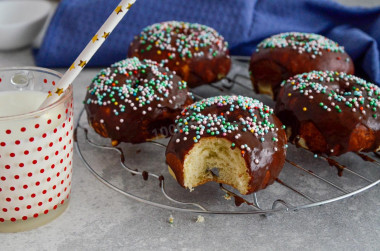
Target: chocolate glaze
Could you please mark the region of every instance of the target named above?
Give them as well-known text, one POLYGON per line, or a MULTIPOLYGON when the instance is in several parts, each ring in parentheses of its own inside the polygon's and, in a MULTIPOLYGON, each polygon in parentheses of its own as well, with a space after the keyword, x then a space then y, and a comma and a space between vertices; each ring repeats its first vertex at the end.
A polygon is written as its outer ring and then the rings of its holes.
MULTIPOLYGON (((238 147, 242 150, 241 154, 245 161, 248 172, 251 178, 247 194, 263 189, 274 182, 274 180, 279 174, 284 164, 286 151, 286 136, 281 123, 276 116, 271 115, 272 109, 258 101, 253 99, 239 96, 219 96, 197 102, 186 108, 176 120, 177 125, 191 114, 196 111, 201 105, 204 108, 197 112, 197 117, 206 116, 209 114, 219 116, 224 118, 226 123, 231 123, 236 129, 224 134, 214 135, 204 132, 200 139, 209 138, 224 138, 231 142, 231 148, 238 147), (266 121, 273 126, 273 131, 270 130, 262 135, 256 135, 249 130, 244 131, 247 125, 243 123, 240 119, 252 118, 256 116, 256 124, 266 121), (247 104, 252 105, 244 111, 241 104, 247 104), (244 145, 248 146, 250 150, 240 148, 244 145), (234 105, 233 111, 230 110, 232 105, 234 105), (232 143, 236 145, 232 147, 232 143), (227 100, 225 104, 222 103, 227 100)), ((181 186, 184 186, 184 175, 183 171, 185 158, 196 143, 193 138, 197 136, 197 130, 190 127, 193 125, 197 126, 197 122, 187 119, 189 129, 188 134, 180 130, 184 128, 179 126, 179 131, 173 135, 166 150, 166 160, 175 175, 177 180, 181 186), (185 136, 188 140, 183 140, 185 136)))
POLYGON ((128 57, 136 56, 141 59, 151 59, 161 63, 165 66, 174 71, 186 81, 190 87, 195 87, 199 85, 215 82, 228 74, 231 66, 231 60, 229 55, 228 46, 223 37, 217 33, 214 29, 203 25, 183 22, 172 21, 152 25, 147 27, 131 42, 128 53, 128 57), (186 50, 189 54, 182 55, 180 46, 185 47, 177 42, 188 42, 189 47, 186 50), (198 43, 203 45, 197 47, 198 43))
POLYGON ((185 83, 176 75, 166 68, 158 67, 157 63, 149 60, 143 61, 133 58, 118 62, 109 68, 102 70, 93 81, 88 90, 85 101, 85 107, 87 114, 88 121, 97 133, 104 137, 108 137, 115 141, 120 142, 140 143, 161 136, 170 136, 157 134, 162 127, 167 127, 174 122, 176 115, 187 105, 193 102, 189 94, 185 83), (147 98, 150 103, 141 104, 138 100, 147 97, 140 91, 147 86, 153 87, 149 92, 154 92, 154 98, 151 99, 147 98), (154 81, 164 81, 167 76, 168 85, 162 88, 154 81), (136 91, 136 96, 128 92, 127 86, 132 90, 136 91), (115 92, 111 98, 110 93, 104 88, 110 89, 115 92), (124 105, 124 111, 121 110, 120 105, 124 105), (124 94, 118 96, 119 91, 124 94), (98 102, 100 96, 102 103, 98 102), (120 72, 114 73, 115 69, 120 72))
MULTIPOLYGON (((255 91, 259 93, 259 85, 263 83, 269 84, 271 86, 273 93, 273 97, 275 100, 279 90, 281 82, 297 74, 318 70, 324 71, 328 70, 332 71, 345 72, 349 74, 354 74, 354 66, 352 61, 348 54, 344 52, 343 47, 335 47, 336 51, 323 47, 318 50, 321 54, 314 54, 313 49, 311 52, 303 51, 300 53, 298 49, 293 48, 290 46, 274 46, 274 48, 268 45, 264 46, 263 42, 269 43, 265 39, 258 47, 257 51, 252 54, 249 69, 252 82, 255 91)), ((334 47, 333 40, 326 41, 324 37, 315 34, 293 33, 285 33, 290 35, 284 39, 288 41, 295 39, 300 42, 305 42, 312 41, 306 36, 311 35, 316 38, 322 37, 325 42, 330 42, 334 47)), ((268 40, 276 39, 280 34, 267 39, 268 40)))
POLYGON ((340 155, 347 152, 372 152, 379 148, 380 144, 380 88, 361 79, 354 76, 342 73, 332 72, 320 72, 314 71, 312 72, 298 75, 290 79, 283 83, 283 87, 279 93, 275 109, 275 113, 286 126, 292 128, 289 137, 289 141, 299 146, 301 143, 300 138, 304 140, 309 150, 318 154, 325 154, 329 156, 340 155))

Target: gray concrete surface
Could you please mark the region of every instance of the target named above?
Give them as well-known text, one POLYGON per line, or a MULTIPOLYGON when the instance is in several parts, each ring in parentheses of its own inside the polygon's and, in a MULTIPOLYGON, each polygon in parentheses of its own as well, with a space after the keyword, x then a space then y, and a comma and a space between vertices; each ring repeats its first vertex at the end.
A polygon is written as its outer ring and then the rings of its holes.
MULTIPOLYGON (((380 206, 379 185, 357 196, 339 202, 294 212, 284 212, 265 217, 254 215, 243 216, 205 215, 205 223, 196 223, 197 215, 169 211, 145 205, 125 197, 106 187, 95 179, 86 169, 76 153, 75 156, 72 195, 68 210, 56 220, 42 227, 31 231, 13 234, 0 234, 0 250, 161 250, 179 249, 184 250, 305 250, 380 250, 380 206), (168 219, 171 214, 174 218, 174 224, 169 224, 168 219)), ((27 49, 23 51, 0 53, 0 66, 14 66, 33 65, 32 53, 27 49)), ((74 88, 75 110, 77 116, 82 107, 81 102, 84 98, 85 88, 97 71, 96 69, 86 69, 75 82, 74 88)), ((368 6, 380 5, 380 1, 360 1, 360 4, 368 6)), ((117 174, 109 174, 116 180, 123 184, 117 174)), ((351 5, 357 2, 349 0, 338 0, 351 5)), ((375 174, 373 178, 379 179, 379 169, 374 169, 375 174)), ((106 156, 104 162, 112 161, 111 157, 106 156)), ((355 164, 354 160, 346 160, 355 164)))

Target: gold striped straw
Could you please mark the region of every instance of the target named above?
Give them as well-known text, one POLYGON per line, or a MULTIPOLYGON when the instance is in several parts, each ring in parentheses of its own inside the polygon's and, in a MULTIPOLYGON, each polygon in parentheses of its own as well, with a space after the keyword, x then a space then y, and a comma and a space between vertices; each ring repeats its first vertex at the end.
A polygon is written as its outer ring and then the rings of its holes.
POLYGON ((57 101, 64 92, 70 85, 79 74, 110 34, 135 2, 137 0, 122 0, 108 18, 77 58, 67 71, 65 73, 55 87, 48 92, 48 96, 41 105, 40 108, 45 107, 57 101))

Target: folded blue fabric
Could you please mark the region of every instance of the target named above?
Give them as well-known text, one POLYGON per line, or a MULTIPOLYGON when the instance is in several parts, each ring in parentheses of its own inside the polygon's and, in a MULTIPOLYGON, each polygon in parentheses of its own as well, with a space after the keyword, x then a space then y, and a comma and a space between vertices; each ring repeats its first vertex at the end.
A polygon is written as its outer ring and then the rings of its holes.
MULTIPOLYGON (((370 9, 364 8, 343 6, 330 0, 291 0, 281 1, 257 0, 137 0, 129 12, 89 63, 88 66, 107 66, 126 57, 129 44, 135 35, 139 34, 142 28, 153 23, 172 20, 195 22, 211 26, 221 33, 230 44, 231 53, 237 55, 251 55, 258 43, 265 38, 278 33, 291 31, 308 32, 322 34, 344 46, 346 50, 354 60, 357 74, 380 85, 380 7, 370 9)), ((45 67, 69 67, 108 16, 115 8, 120 0, 62 0, 50 24, 41 47, 35 54, 36 64, 45 67)))

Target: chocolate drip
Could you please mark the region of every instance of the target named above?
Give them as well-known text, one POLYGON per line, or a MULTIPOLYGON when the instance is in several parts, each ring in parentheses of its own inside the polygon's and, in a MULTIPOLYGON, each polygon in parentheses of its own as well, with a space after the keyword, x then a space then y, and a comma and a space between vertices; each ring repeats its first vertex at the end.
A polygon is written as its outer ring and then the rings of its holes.
POLYGON ((336 167, 338 172, 338 176, 342 177, 341 176, 343 175, 343 171, 346 167, 335 160, 327 157, 326 159, 329 165, 332 166, 336 167))
MULTIPOLYGON (((135 169, 132 171, 139 172, 138 169, 135 169)), ((137 174, 132 172, 131 175, 134 176, 137 174)))
POLYGON ((162 175, 160 175, 159 178, 159 183, 160 189, 162 186, 162 184, 164 180, 164 176, 162 175))
POLYGON ((77 128, 74 129, 73 138, 74 142, 77 142, 77 128))
POLYGON ((143 171, 142 174, 142 176, 145 181, 148 180, 149 174, 147 171, 143 171))
POLYGON ((375 162, 377 161, 364 154, 357 152, 359 153, 355 153, 365 161, 371 162, 375 162))

